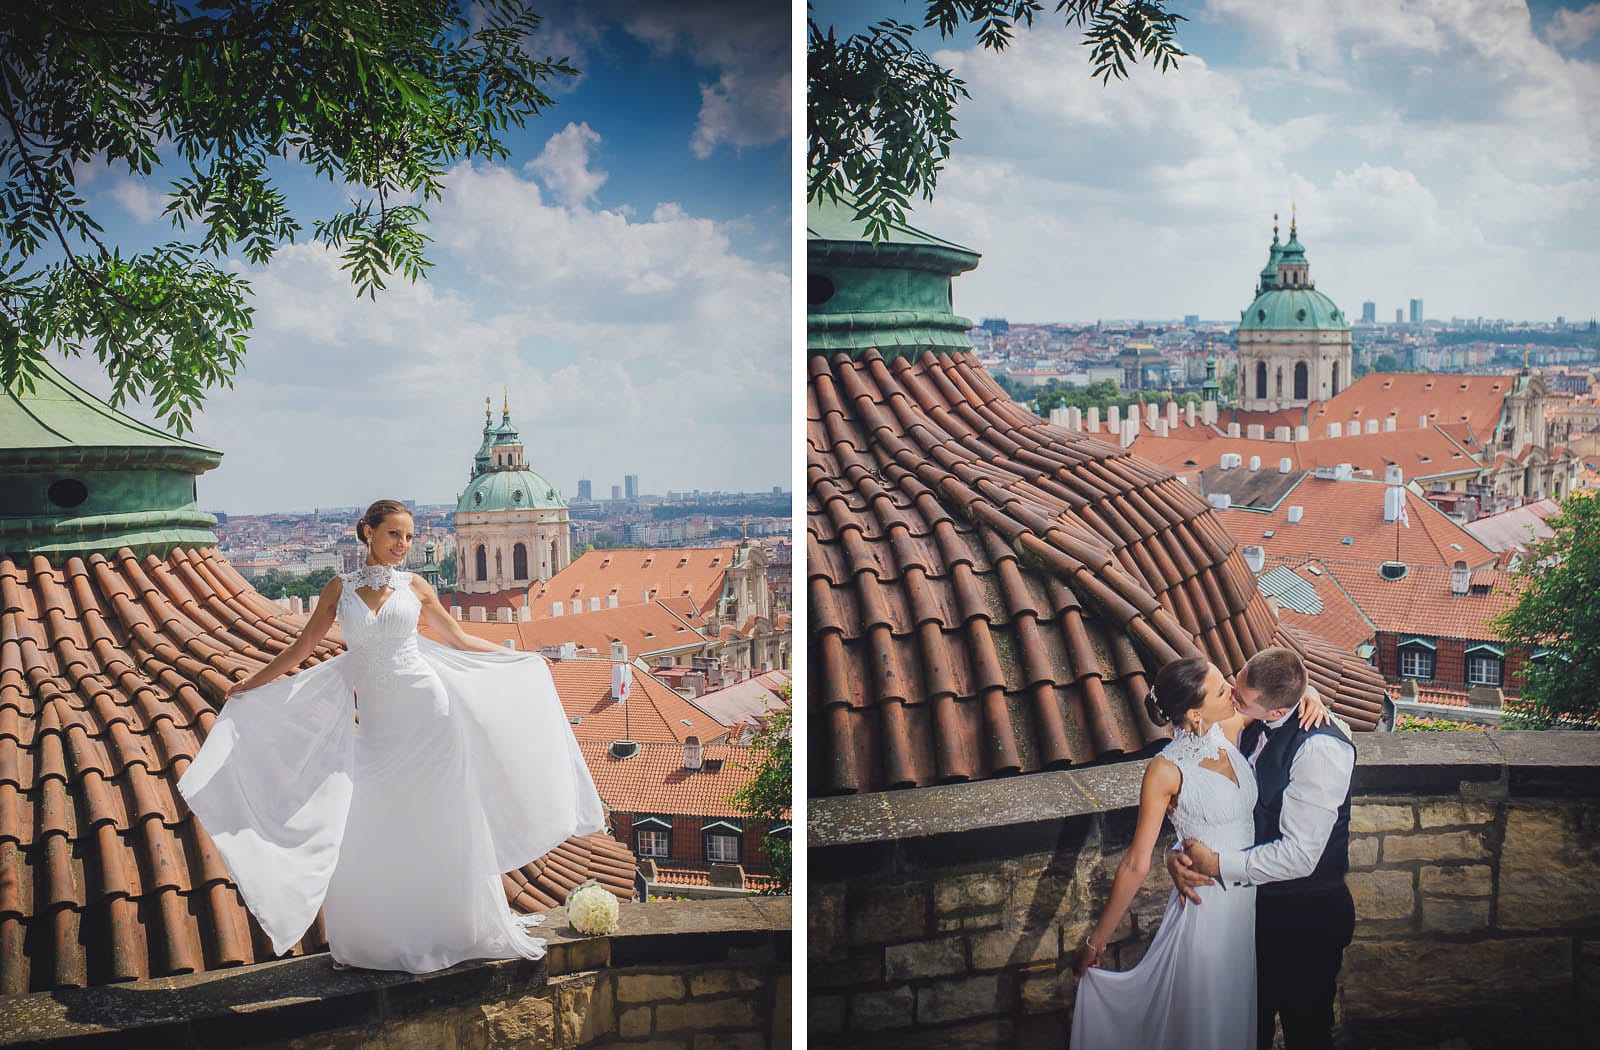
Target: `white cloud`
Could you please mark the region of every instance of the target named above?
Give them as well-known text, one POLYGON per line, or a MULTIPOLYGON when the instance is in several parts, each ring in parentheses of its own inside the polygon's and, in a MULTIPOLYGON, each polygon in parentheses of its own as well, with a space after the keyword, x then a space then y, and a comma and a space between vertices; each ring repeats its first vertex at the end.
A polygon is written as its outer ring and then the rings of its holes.
POLYGON ((1600 35, 1600 3, 1593 3, 1579 10, 1563 9, 1556 11, 1546 29, 1546 37, 1554 46, 1569 48, 1577 48, 1600 35))
POLYGON ((124 176, 117 177, 106 192, 126 213, 140 223, 152 223, 161 219, 165 201, 164 195, 142 180, 124 176))
POLYGON ((607 172, 590 169, 590 150, 600 142, 600 136, 585 123, 570 124, 550 138, 539 155, 525 166, 525 170, 538 174, 547 186, 567 205, 580 205, 590 200, 608 177, 607 172))

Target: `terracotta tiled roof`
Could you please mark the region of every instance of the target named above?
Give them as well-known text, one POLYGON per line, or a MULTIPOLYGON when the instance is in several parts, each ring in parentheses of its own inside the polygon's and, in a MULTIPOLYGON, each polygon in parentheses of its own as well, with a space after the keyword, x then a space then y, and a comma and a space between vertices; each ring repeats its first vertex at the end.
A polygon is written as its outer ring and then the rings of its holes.
POLYGON ((1532 543, 1554 534, 1544 521, 1559 511, 1558 501, 1546 498, 1496 514, 1478 518, 1466 524, 1465 529, 1490 548, 1499 551, 1525 549, 1532 543))
POLYGON ((515 908, 528 914, 564 905, 566 894, 590 877, 625 902, 633 898, 635 864, 631 850, 604 832, 570 838, 540 859, 501 877, 508 899, 515 908))
POLYGON ((1407 526, 1384 522, 1385 485, 1380 481, 1357 479, 1339 481, 1319 479, 1308 473, 1269 511, 1237 509, 1216 512, 1219 518, 1239 545, 1260 545, 1270 554, 1288 558, 1305 556, 1351 560, 1383 561, 1395 558, 1398 544, 1401 560, 1411 564, 1453 565, 1459 559, 1474 567, 1493 564, 1496 554, 1427 500, 1406 488, 1407 526), (1289 522, 1290 507, 1301 507, 1300 522, 1289 522))
MULTIPOLYGON (((461 621, 462 628, 470 634, 502 644, 510 639, 519 651, 534 652, 545 646, 573 642, 583 649, 592 649, 601 655, 608 655, 612 641, 620 641, 627 645, 630 658, 705 644, 707 640, 699 633, 704 620, 689 618, 686 608, 681 614, 664 602, 653 601, 582 613, 507 623, 461 621)), ((421 633, 437 639, 437 633, 425 624, 421 633)))
MULTIPOLYGON (((41 556, 0 558, 0 994, 127 981, 272 959, 270 944, 247 913, 213 843, 174 789, 215 719, 213 700, 229 680, 252 672, 288 645, 303 624, 254 591, 213 549, 175 550, 165 559, 137 558, 126 549, 115 556, 69 557, 58 565, 41 556)), ((614 891, 631 894, 631 877, 623 884, 608 874, 619 865, 632 869, 625 848, 573 839, 510 879, 554 889, 566 871, 586 865, 614 891)), ((320 919, 296 951, 315 951, 324 945, 320 919)), ((312 660, 334 656, 340 645, 324 641, 312 660)))
POLYGON ((584 600, 616 594, 620 605, 643 603, 647 591, 652 599, 690 597, 702 613, 714 605, 722 590, 725 574, 734 557, 735 545, 730 544, 709 548, 664 548, 593 550, 586 552, 537 589, 531 605, 535 619, 551 616, 552 601, 584 600))
POLYGON ((1371 373, 1363 376, 1322 406, 1314 421, 1318 422, 1385 417, 1392 412, 1397 413, 1400 427, 1409 424, 1414 427, 1420 415, 1429 415, 1431 424, 1447 426, 1463 423, 1469 424, 1480 443, 1491 439, 1502 414, 1504 401, 1515 385, 1516 377, 1509 375, 1407 374, 1371 373))
POLYGON ((969 354, 923 354, 915 364, 869 351, 858 358, 812 356, 808 366, 808 545, 813 792, 822 794, 919 785, 1051 768, 1144 750, 1169 732, 1149 722, 1142 703, 1153 670, 1179 656, 1206 655, 1230 674, 1258 649, 1280 642, 1304 651, 1317 686, 1353 721, 1370 727, 1378 718, 1383 684, 1366 663, 1320 639, 1277 624, 1227 533, 1202 499, 1163 469, 1085 435, 1048 426, 1007 397, 969 354))
POLYGON ((1141 430, 1131 451, 1180 474, 1217 466, 1223 453, 1238 453, 1246 463, 1253 456, 1260 456, 1263 470, 1277 470, 1280 458, 1289 457, 1294 472, 1347 463, 1356 471, 1369 471, 1374 478, 1382 481, 1387 465, 1399 464, 1407 480, 1479 471, 1480 466, 1473 456, 1436 428, 1417 429, 1414 418, 1409 429, 1403 427, 1393 432, 1331 438, 1313 433, 1305 442, 1223 437, 1205 427, 1181 427, 1164 439, 1147 430, 1141 430))
POLYGON ((1481 581, 1492 581, 1487 594, 1454 595, 1451 590, 1451 568, 1412 565, 1400 580, 1389 580, 1380 575, 1377 562, 1322 560, 1323 565, 1379 631, 1471 640, 1495 640, 1500 634, 1489 623, 1517 603, 1522 586, 1517 576, 1493 570, 1473 574, 1481 581))
MULTIPOLYGON (((1336 645, 1353 652, 1362 644, 1372 641, 1376 630, 1316 558, 1278 558, 1270 556, 1266 560, 1266 571, 1290 572, 1318 598, 1315 611, 1298 610, 1290 601, 1279 600, 1278 616, 1281 623, 1297 627, 1320 636, 1336 645)), ((1276 590, 1269 586, 1262 592, 1276 590)))
POLYGON ((632 692, 625 709, 611 697, 611 664, 608 659, 581 658, 550 661, 551 672, 567 716, 581 720, 571 726, 578 741, 608 742, 621 739, 678 745, 691 734, 704 741, 717 739, 724 731, 721 725, 654 677, 636 667, 632 673, 632 692))
POLYGON ((721 765, 715 773, 706 767, 694 772, 684 769, 684 746, 658 743, 641 743, 637 753, 623 760, 613 757, 606 742, 580 741, 580 746, 602 799, 610 809, 623 813, 679 815, 702 817, 739 817, 739 813, 726 799, 750 780, 759 755, 752 747, 724 744, 705 744, 702 750, 704 762, 721 765))
POLYGON ((765 673, 746 680, 711 691, 691 700, 694 705, 707 712, 722 725, 730 727, 761 716, 770 710, 779 710, 789 707, 779 691, 791 682, 791 672, 779 670, 765 673))
POLYGON ((447 608, 458 606, 465 610, 483 607, 491 618, 497 615, 500 608, 512 609, 513 615, 522 608, 527 598, 527 590, 521 586, 490 594, 470 594, 458 591, 453 591, 440 596, 441 603, 447 608))

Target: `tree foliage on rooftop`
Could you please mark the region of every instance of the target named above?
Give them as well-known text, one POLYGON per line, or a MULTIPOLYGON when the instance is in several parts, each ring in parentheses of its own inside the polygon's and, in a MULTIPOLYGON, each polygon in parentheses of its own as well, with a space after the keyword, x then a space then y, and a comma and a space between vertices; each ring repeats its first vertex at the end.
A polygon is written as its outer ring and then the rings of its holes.
POLYGON ((308 234, 277 182, 286 165, 297 165, 355 194, 341 211, 313 220, 308 237, 339 252, 357 294, 375 297, 392 275, 418 279, 427 269, 424 205, 441 197, 444 172, 456 160, 505 158, 504 135, 552 103, 542 84, 577 72, 563 60, 535 60, 523 49, 538 17, 518 0, 249 0, 10 0, 0 11, 0 383, 29 387, 46 353, 95 354, 113 381, 112 404, 148 397, 165 423, 183 433, 208 388, 229 384, 243 357, 252 322, 248 281, 227 260, 233 251, 257 267, 269 262, 278 248, 308 234), (175 171, 163 208, 177 235, 154 249, 126 250, 111 242, 77 186, 85 172, 105 166, 144 181, 175 171))
MULTIPOLYGON (((921 50, 911 39, 918 27, 890 19, 873 24, 864 32, 840 37, 832 25, 824 27, 808 16, 808 183, 807 200, 850 200, 874 240, 887 234, 892 224, 905 222, 906 209, 914 195, 929 201, 956 138, 954 109, 960 99, 970 97, 964 82, 921 50)), ((1052 8, 1069 29, 1079 31, 1089 52, 1090 73, 1105 83, 1128 76, 1128 65, 1144 59, 1165 73, 1184 55, 1174 35, 1182 16, 1166 9, 1170 0, 1059 0, 1052 8)), ((970 28, 982 48, 998 52, 1010 45, 1017 27, 1030 27, 1046 14, 1047 0, 906 0, 923 12, 922 28, 936 29, 943 40, 970 28)))
POLYGON ((1587 493, 1574 493, 1561 502, 1559 513, 1544 522, 1554 534, 1536 543, 1517 573, 1526 586, 1517 604, 1495 623, 1505 642, 1547 652, 1543 659, 1529 661, 1525 668, 1523 694, 1513 709, 1533 725, 1600 729, 1600 604, 1593 599, 1600 586, 1600 497, 1587 493))
MULTIPOLYGON (((762 720, 751 745, 759 757, 752 769, 754 776, 728 800, 749 819, 767 822, 769 828, 788 821, 792 812, 792 714, 789 708, 769 712, 762 720)), ((764 836, 762 847, 772 866, 777 884, 776 892, 784 895, 792 891, 792 835, 774 835, 769 832, 764 836)), ((790 699, 791 686, 787 683, 779 690, 786 703, 790 699)))

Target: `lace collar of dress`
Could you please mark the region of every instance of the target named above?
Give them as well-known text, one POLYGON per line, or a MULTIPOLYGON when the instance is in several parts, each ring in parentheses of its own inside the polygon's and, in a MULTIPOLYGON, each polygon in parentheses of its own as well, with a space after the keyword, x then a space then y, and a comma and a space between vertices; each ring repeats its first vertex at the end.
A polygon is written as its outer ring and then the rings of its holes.
POLYGON ((1175 763, 1212 760, 1218 757, 1227 738, 1219 723, 1215 723, 1203 734, 1196 734, 1185 729, 1179 729, 1173 739, 1162 751, 1162 755, 1175 763))
POLYGON ((381 590, 397 586, 405 582, 410 573, 393 566, 385 565, 366 564, 352 572, 342 574, 342 579, 349 585, 355 588, 365 588, 373 590, 381 590))

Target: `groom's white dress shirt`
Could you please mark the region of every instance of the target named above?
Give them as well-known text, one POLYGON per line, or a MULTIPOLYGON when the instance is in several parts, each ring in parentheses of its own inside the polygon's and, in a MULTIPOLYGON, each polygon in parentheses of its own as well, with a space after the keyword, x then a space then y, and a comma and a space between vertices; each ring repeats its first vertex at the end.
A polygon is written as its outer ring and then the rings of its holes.
MULTIPOLYGON (((1223 885, 1250 885, 1299 879, 1313 872, 1327 843, 1350 784, 1355 756, 1353 747, 1320 733, 1304 739, 1291 763, 1289 780, 1284 793, 1279 823, 1281 837, 1249 849, 1218 853, 1218 865, 1223 885)), ((1248 759, 1253 769, 1266 743, 1265 733, 1248 759)), ((1276 730, 1296 714, 1293 710, 1266 726, 1276 730)))

